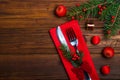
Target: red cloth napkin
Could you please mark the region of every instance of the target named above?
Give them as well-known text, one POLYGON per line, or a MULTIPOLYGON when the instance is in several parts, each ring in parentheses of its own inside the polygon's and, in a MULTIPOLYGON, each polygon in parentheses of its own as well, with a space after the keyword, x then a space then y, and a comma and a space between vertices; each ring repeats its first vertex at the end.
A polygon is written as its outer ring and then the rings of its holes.
POLYGON ((75 51, 74 48, 71 46, 66 34, 66 29, 69 29, 67 28, 72 27, 78 39, 78 48, 81 52, 82 50, 84 55, 83 58, 83 62, 85 65, 82 64, 82 67, 78 68, 76 68, 69 62, 71 61, 69 61, 64 57, 63 52, 58 48, 62 45, 61 44, 59 40, 56 32, 56 28, 52 28, 50 31, 50 34, 52 38, 57 50, 62 61, 68 75, 70 79, 71 80, 81 80, 83 79, 78 77, 82 77, 85 75, 82 73, 82 69, 86 70, 89 74, 92 79, 93 80, 99 80, 99 78, 93 63, 89 52, 83 37, 82 34, 80 27, 77 20, 72 20, 72 21, 64 23, 65 24, 60 25, 60 27, 68 44, 68 45, 72 51, 76 52, 75 51), (85 64, 86 62, 87 64, 87 65, 85 64))

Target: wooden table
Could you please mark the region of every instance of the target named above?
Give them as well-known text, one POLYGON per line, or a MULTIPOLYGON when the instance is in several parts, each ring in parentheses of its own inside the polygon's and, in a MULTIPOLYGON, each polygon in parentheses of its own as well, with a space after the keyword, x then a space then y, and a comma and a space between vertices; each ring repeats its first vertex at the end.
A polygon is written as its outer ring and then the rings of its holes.
MULTIPOLYGON (((64 80, 68 80, 68 78, 64 68, 61 62, 57 52, 53 43, 51 39, 48 31, 52 28, 62 23, 67 22, 66 18, 58 18, 54 13, 55 7, 60 4, 64 5, 68 8, 72 6, 75 6, 76 2, 81 4, 87 0, 0 0, 0 80, 52 80, 57 80, 55 79, 64 80)), ((81 21, 80 24, 83 34, 85 37, 87 41, 86 42, 88 46, 92 58, 96 68, 99 75, 102 80, 120 80, 120 63, 119 65, 120 59, 120 39, 119 35, 115 36, 108 40, 104 40, 103 29, 103 22, 98 20, 99 19, 91 19, 93 20, 95 25, 96 25, 93 31, 89 31, 85 30, 85 22, 87 21, 81 21), (102 57, 101 53, 102 49, 106 46, 110 46, 114 47, 115 51, 115 56, 111 59, 107 59, 103 57, 102 57), (103 76, 100 72, 100 67, 105 64, 109 64, 111 67, 111 73, 107 76, 103 76), (102 39, 100 44, 95 46, 91 44, 90 40, 93 35, 99 35, 102 39)))

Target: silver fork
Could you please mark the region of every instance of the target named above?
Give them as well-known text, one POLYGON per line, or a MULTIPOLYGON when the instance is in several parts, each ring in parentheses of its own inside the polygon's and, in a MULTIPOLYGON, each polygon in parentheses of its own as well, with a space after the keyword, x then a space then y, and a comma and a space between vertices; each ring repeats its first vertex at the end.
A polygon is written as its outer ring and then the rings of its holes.
POLYGON ((73 28, 68 28, 66 31, 66 33, 71 45, 75 48, 77 54, 79 54, 79 51, 77 47, 78 47, 78 40, 73 30, 73 28))
MULTIPOLYGON (((74 32, 73 28, 68 28, 66 31, 66 33, 71 45, 76 49, 76 53, 79 54, 79 51, 77 47, 78 47, 78 40, 74 32)), ((90 76, 87 72, 84 71, 85 80, 92 80, 90 76)))

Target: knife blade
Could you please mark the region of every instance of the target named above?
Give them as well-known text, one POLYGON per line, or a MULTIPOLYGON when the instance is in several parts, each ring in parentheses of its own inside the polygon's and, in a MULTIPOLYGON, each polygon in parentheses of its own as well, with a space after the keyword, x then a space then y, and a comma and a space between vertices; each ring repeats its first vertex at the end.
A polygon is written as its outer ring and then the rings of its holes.
POLYGON ((61 26, 58 26, 56 32, 57 30, 57 35, 59 40, 61 44, 66 46, 68 52, 69 50, 69 48, 66 40, 64 36, 60 27, 61 26))

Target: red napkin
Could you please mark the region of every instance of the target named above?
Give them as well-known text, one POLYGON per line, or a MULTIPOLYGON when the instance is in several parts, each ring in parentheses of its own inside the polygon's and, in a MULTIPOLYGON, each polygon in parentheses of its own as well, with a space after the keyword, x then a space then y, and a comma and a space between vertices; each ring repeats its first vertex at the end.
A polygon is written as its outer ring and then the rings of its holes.
POLYGON ((67 28, 72 27, 78 39, 78 48, 81 52, 82 50, 84 55, 83 57, 83 61, 84 65, 82 64, 80 68, 75 68, 71 63, 71 62, 64 57, 63 52, 58 48, 62 45, 61 44, 59 40, 56 32, 56 28, 52 28, 50 31, 50 34, 56 47, 62 61, 68 75, 70 79, 71 80, 83 80, 84 75, 82 70, 84 70, 89 73, 90 76, 92 80, 99 80, 99 78, 93 63, 89 52, 83 37, 82 34, 80 27, 77 20, 72 20, 72 21, 64 23, 65 24, 60 25, 60 27, 68 44, 68 45, 72 51, 76 52, 75 51, 74 48, 71 46, 66 34, 66 29, 69 29, 67 28))

